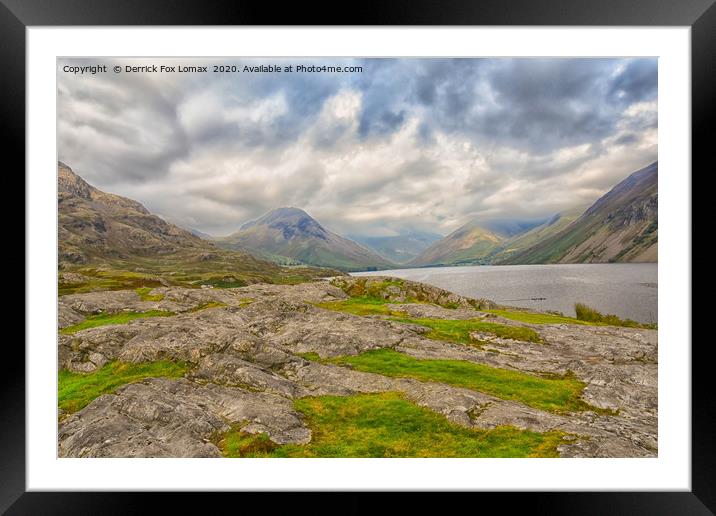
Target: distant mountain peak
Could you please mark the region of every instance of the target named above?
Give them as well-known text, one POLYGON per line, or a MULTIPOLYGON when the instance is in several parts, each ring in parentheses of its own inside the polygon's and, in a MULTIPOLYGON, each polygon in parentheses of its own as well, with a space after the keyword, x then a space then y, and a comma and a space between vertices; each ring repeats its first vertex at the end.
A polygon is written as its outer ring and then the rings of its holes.
POLYGON ((262 226, 266 226, 270 228, 281 232, 284 239, 289 240, 298 237, 315 237, 323 240, 327 239, 328 231, 317 221, 302 209, 293 207, 282 207, 269 211, 257 219, 248 222, 239 227, 241 232, 262 226))
POLYGON ((94 188, 91 186, 78 175, 68 166, 64 163, 58 160, 58 192, 74 195, 85 199, 89 199, 94 188))
POLYGON ((259 217, 243 224, 239 229, 244 229, 258 225, 263 225, 272 223, 276 221, 289 220, 312 219, 312 217, 302 209, 293 207, 283 207, 270 210, 259 217))
POLYGON ((255 219, 240 226, 238 231, 217 241, 219 245, 231 249, 241 249, 262 256, 274 256, 281 259, 290 258, 306 264, 336 268, 342 270, 362 270, 393 267, 393 263, 353 241, 331 232, 325 228, 321 224, 302 209, 294 207, 281 207, 272 210, 255 219))
POLYGON ((310 217, 307 212, 300 208, 294 207, 280 207, 269 211, 268 213, 278 216, 288 217, 293 216, 301 216, 310 217))

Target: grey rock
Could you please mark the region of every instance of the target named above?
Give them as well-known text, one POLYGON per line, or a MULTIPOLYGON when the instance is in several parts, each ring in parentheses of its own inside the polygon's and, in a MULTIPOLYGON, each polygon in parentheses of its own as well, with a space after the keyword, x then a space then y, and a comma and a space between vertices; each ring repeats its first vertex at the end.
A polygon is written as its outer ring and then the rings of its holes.
POLYGON ((61 300, 58 304, 58 328, 61 329, 80 323, 86 318, 86 316, 65 303, 61 300))
MULTIPOLYGON (((653 330, 571 325, 528 325, 498 318, 474 308, 491 305, 411 282, 388 284, 383 293, 397 304, 387 305, 417 318, 465 319, 487 317, 507 325, 528 326, 538 332, 545 343, 524 342, 480 334, 474 336, 484 343, 479 347, 428 339, 426 326, 394 322, 380 316, 363 317, 319 308, 315 303, 345 299, 355 284, 355 278, 342 277, 298 285, 258 285, 228 289, 155 288, 152 293, 165 295, 161 302, 142 302, 134 290, 67 295, 60 299, 59 327, 70 326, 90 314, 125 310, 170 309, 178 316, 136 319, 126 324, 92 328, 58 337, 59 367, 88 373, 113 360, 141 362, 163 359, 187 361, 191 366, 186 378, 178 380, 154 379, 122 387, 114 394, 101 396, 76 414, 62 414, 59 443, 61 456, 218 456, 217 436, 240 424, 246 432, 265 432, 277 443, 306 443, 311 433, 293 407, 293 399, 307 396, 386 392, 392 391, 465 427, 487 429, 506 424, 536 431, 561 430, 571 435, 558 449, 563 457, 644 457, 657 455, 657 356, 657 332, 653 330), (586 384, 582 398, 596 407, 619 410, 615 416, 586 411, 570 414, 554 414, 479 392, 438 383, 360 372, 347 367, 308 361, 297 355, 312 352, 323 358, 357 354, 377 348, 391 348, 419 359, 456 359, 534 374, 573 374, 586 384), (212 300, 224 306, 198 310, 212 300), (420 303, 398 304, 399 300, 418 299, 420 303)), ((382 279, 372 279, 375 284, 386 285, 382 279)))
POLYGON ((445 306, 465 308, 497 308, 498 304, 486 299, 472 299, 429 285, 418 282, 384 276, 368 276, 354 277, 346 276, 331 279, 331 283, 350 295, 360 294, 366 290, 379 289, 376 293, 385 299, 397 302, 403 302, 410 299, 445 306), (390 284, 384 288, 382 284, 386 282, 392 282, 400 284, 390 284))
POLYGON ((213 354, 202 358, 196 371, 191 373, 191 378, 195 380, 215 383, 221 385, 241 387, 245 389, 262 391, 277 394, 289 398, 296 398, 305 396, 309 394, 306 389, 269 370, 263 369, 254 363, 245 361, 231 354, 213 354))
POLYGON ((403 304, 388 304, 387 307, 391 310, 405 312, 410 318, 435 318, 457 320, 462 320, 494 318, 492 314, 477 311, 473 308, 463 308, 449 309, 437 305, 421 303, 405 303, 403 304))
POLYGON ((145 382, 132 384, 119 389, 116 394, 102 396, 80 411, 64 419, 59 428, 59 456, 64 457, 217 457, 221 454, 212 440, 235 425, 244 423, 242 430, 251 433, 265 432, 277 443, 305 443, 310 441, 310 432, 288 399, 279 396, 208 384, 200 385, 186 380, 150 379, 145 382))

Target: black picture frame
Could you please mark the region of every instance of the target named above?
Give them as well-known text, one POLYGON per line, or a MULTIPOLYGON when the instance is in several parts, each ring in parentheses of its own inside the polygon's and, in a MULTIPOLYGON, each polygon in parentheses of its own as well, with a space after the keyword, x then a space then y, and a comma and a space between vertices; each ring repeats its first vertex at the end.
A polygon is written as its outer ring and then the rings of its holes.
MULTIPOLYGON (((435 2, 429 0, 365 1, 351 5, 290 3, 279 6, 266 2, 229 1, 115 0, 0 0, 0 119, 7 131, 4 141, 5 177, 25 169, 25 29, 30 26, 148 25, 423 25, 686 26, 691 26, 692 116, 692 170, 716 171, 711 133, 714 126, 716 79, 716 0, 454 0, 435 2)), ((491 502, 516 508, 523 504, 536 514, 712 514, 716 509, 714 399, 708 382, 712 367, 707 355, 711 342, 692 341, 692 492, 512 493, 480 493, 480 505, 491 502)), ((194 505, 206 508, 208 492, 191 498, 185 493, 111 493, 25 492, 25 350, 6 338, 5 349, 16 356, 7 357, 0 393, 0 510, 12 514, 129 514, 150 508, 148 497, 158 498, 167 513, 173 506, 188 510, 194 505)), ((321 504, 331 512, 340 502, 341 512, 366 512, 375 506, 372 496, 351 495, 347 501, 331 502, 331 496, 323 494, 321 504)), ((302 506, 304 494, 294 494, 287 506, 302 506)), ((248 504, 261 496, 242 493, 242 507, 248 504)), ((705 316, 702 305, 692 304, 694 314, 705 316)), ((692 214, 693 227, 703 227, 699 218, 692 214)), ((413 503, 424 504, 424 496, 413 496, 413 503)), ((320 510, 313 501, 309 506, 315 512, 320 510)), ((271 513, 281 509, 272 504, 271 513)), ((700 264, 692 258, 692 266, 700 264)), ((685 346, 689 343, 668 343, 685 346)))

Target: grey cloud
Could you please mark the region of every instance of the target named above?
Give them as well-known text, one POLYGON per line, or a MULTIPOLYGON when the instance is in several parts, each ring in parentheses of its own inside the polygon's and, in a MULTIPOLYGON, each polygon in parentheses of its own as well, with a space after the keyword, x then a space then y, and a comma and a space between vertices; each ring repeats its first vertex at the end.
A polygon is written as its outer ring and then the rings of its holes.
POLYGON ((638 135, 631 133, 625 133, 617 138, 614 142, 615 145, 628 145, 636 143, 639 139, 638 135))
POLYGON ((60 159, 73 163, 92 180, 113 184, 124 181, 145 182, 166 175, 173 162, 186 156, 189 144, 176 116, 175 101, 140 75, 125 74, 78 77, 59 74, 58 113, 58 138, 60 159))
POLYGON ((348 177, 339 185, 335 192, 343 203, 349 204, 361 200, 373 198, 381 194, 387 194, 391 197, 401 196, 403 204, 414 199, 411 195, 410 190, 419 185, 424 181, 432 177, 437 177, 440 173, 440 165, 429 158, 418 157, 393 169, 384 169, 352 178, 348 177))
POLYGON ((624 104, 629 104, 646 100, 651 100, 655 98, 657 93, 657 63, 656 59, 646 58, 648 59, 636 59, 629 62, 625 65, 624 69, 613 81, 610 87, 609 95, 611 99, 618 101, 624 104))
POLYGON ((533 153, 548 153, 564 146, 571 146, 604 138, 614 132, 624 109, 631 104, 648 98, 655 90, 655 59, 627 61, 622 72, 613 79, 609 76, 623 61, 610 59, 506 59, 502 60, 479 60, 489 62, 470 68, 468 59, 439 64, 440 74, 415 88, 418 98, 424 101, 430 99, 430 110, 424 134, 432 130, 447 130, 468 135, 481 143, 496 142, 528 150, 533 153), (481 90, 489 95, 479 95, 481 90))
MULTIPOLYGON (((375 231, 416 229, 447 232, 453 225, 479 214, 508 218, 515 214, 538 218, 567 207, 565 199, 594 195, 655 158, 656 111, 648 105, 629 111, 635 104, 653 102, 657 96, 657 59, 259 59, 221 60, 222 64, 362 64, 363 73, 202 74, 164 77, 125 73, 81 77, 58 74, 58 156, 96 186, 110 191, 132 193, 173 221, 209 232, 230 233, 242 222, 278 206, 310 207, 327 226, 363 235, 375 231), (321 119, 327 100, 345 91, 355 92, 361 100, 357 118, 321 119), (190 171, 191 181, 178 185, 179 178, 174 169, 190 171), (263 102, 270 112, 274 99, 282 107, 275 112, 259 113, 263 102), (262 177, 258 171, 282 171, 262 177), (518 183, 523 193, 509 190, 518 183), (597 177, 584 171, 604 171, 597 177), (414 134, 400 132, 415 126, 414 134)), ((73 64, 88 64, 98 59, 68 59, 73 64)))
POLYGON ((246 220, 255 218, 272 209, 282 206, 298 206, 305 207, 320 190, 325 180, 325 172, 323 166, 319 165, 300 168, 289 178, 285 178, 273 181, 268 185, 255 175, 235 178, 230 182, 223 181, 216 183, 209 180, 204 184, 188 189, 190 194, 213 201, 228 208, 238 209, 245 214, 246 220))

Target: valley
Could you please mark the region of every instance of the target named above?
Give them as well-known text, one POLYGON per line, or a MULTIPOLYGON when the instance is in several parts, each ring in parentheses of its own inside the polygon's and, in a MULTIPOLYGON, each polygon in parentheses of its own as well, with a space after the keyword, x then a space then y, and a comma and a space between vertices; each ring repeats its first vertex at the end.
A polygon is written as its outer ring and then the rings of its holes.
POLYGON ((353 272, 443 266, 568 263, 658 262, 658 209, 657 194, 658 164, 654 163, 630 175, 592 205, 575 207, 553 215, 546 219, 531 220, 511 219, 492 219, 471 221, 443 237, 434 232, 410 232, 393 236, 374 236, 354 235, 348 239, 328 230, 306 212, 298 208, 277 208, 252 221, 243 224, 237 232, 225 237, 212 237, 200 232, 193 232, 223 248, 241 251, 260 259, 283 265, 308 265, 333 268, 346 272, 353 272))
MULTIPOLYGON (((59 246, 58 253, 58 448, 60 457, 649 457, 657 456, 657 327, 584 308, 576 317, 517 307, 479 295, 466 296, 423 283, 391 276, 347 276, 346 271, 398 266, 368 246, 377 246, 385 256, 394 245, 418 258, 456 263, 514 255, 516 248, 534 249, 548 239, 578 241, 571 234, 591 220, 604 217, 631 239, 614 258, 639 258, 652 245, 651 230, 633 229, 651 214, 649 193, 635 196, 620 188, 578 217, 570 212, 541 223, 469 225, 440 240, 433 234, 394 239, 363 240, 363 245, 330 232, 303 210, 293 208, 273 210, 223 240, 184 230, 150 213, 139 202, 97 190, 60 162, 58 169, 59 246)), ((579 249, 595 249, 603 235, 590 234, 579 249)))

